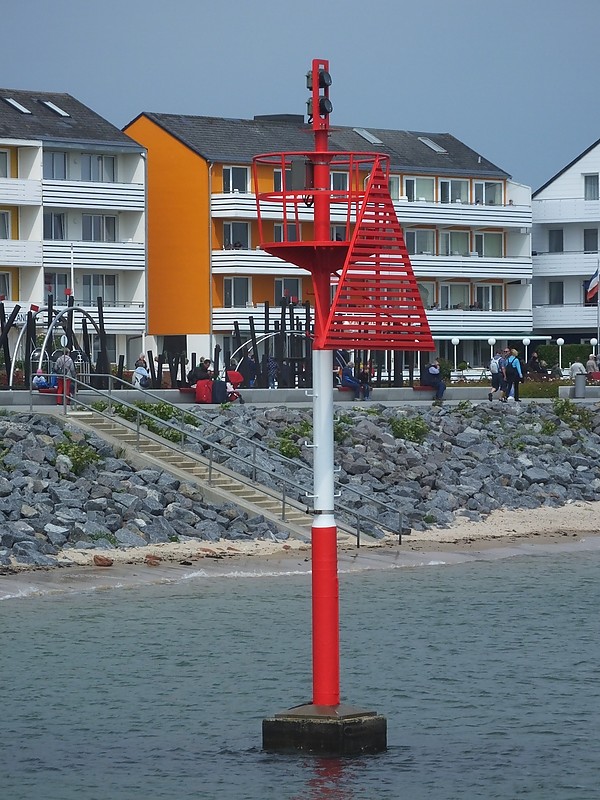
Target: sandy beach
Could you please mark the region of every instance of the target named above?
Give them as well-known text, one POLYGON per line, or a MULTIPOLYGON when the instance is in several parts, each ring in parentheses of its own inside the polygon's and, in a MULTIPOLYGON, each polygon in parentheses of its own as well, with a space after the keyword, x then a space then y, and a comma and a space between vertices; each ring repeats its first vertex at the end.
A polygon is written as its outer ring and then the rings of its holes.
MULTIPOLYGON (((308 573, 310 569, 310 545, 292 538, 283 544, 265 541, 240 542, 222 541, 214 543, 192 541, 154 545, 142 548, 103 550, 101 554, 113 561, 110 567, 93 566, 96 550, 68 550, 59 555, 62 567, 47 569, 21 568, 0 576, 0 599, 23 596, 116 588, 127 588, 150 583, 169 583, 196 577, 238 577, 287 573, 308 573)), ((559 546, 571 550, 578 546, 600 547, 600 503, 575 502, 558 508, 541 508, 534 510, 497 510, 481 523, 458 519, 450 528, 433 528, 403 536, 401 545, 395 536, 380 540, 362 539, 360 548, 346 536, 339 546, 339 572, 459 562, 478 558, 507 557, 559 546)))

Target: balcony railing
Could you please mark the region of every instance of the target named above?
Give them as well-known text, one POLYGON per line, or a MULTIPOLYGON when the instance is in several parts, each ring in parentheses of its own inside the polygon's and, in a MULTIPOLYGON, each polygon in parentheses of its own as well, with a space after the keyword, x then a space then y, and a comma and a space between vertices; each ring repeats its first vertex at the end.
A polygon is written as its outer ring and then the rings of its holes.
POLYGON ((556 253, 542 253, 538 251, 533 254, 533 272, 536 277, 548 276, 553 277, 558 277, 580 275, 591 277, 598 265, 599 259, 599 253, 588 253, 581 251, 572 251, 556 253))
POLYGON ((9 240, 0 239, 0 264, 6 267, 38 267, 42 265, 42 244, 38 241, 28 241, 8 239, 9 240))
MULTIPOLYGON (((146 322, 145 303, 130 303, 124 302, 119 304, 103 306, 103 316, 106 333, 123 334, 130 334, 142 332, 146 329, 146 322)), ((16 302, 4 302, 6 317, 10 315, 15 305, 22 306, 15 321, 17 325, 25 324, 31 301, 20 301, 16 302)), ((98 311, 96 306, 89 305, 75 301, 74 305, 85 310, 98 324, 98 311)), ((73 326, 76 331, 81 331, 81 322, 84 317, 81 313, 73 312, 73 326)), ((46 324, 46 315, 43 313, 38 316, 38 325, 46 324)), ((57 313, 67 307, 56 302, 56 297, 54 308, 57 313)), ((43 307, 44 303, 38 301, 39 306, 43 307)), ((89 333, 94 332, 88 328, 89 333)))
MULTIPOLYGON (((430 277, 443 276, 449 278, 457 277, 483 280, 491 278, 511 280, 524 278, 530 279, 532 275, 531 257, 481 258, 476 254, 470 255, 436 256, 424 254, 411 255, 409 260, 417 277, 430 277)), ((212 269, 217 274, 256 274, 287 275, 291 273, 295 275, 309 275, 308 271, 302 270, 257 248, 253 250, 212 250, 212 269)))
POLYGON ((597 329, 598 319, 598 309, 596 305, 586 305, 581 304, 551 305, 533 305, 533 318, 535 329, 542 331, 552 331, 556 333, 566 333, 570 331, 588 331, 597 329))
POLYGON ((138 270, 145 270, 145 244, 137 242, 94 242, 45 240, 43 244, 44 265, 48 268, 67 269, 73 264, 74 269, 115 270, 119 271, 138 270))
MULTIPOLYGON (((522 309, 495 311, 474 311, 454 309, 450 310, 427 310, 427 317, 433 334, 472 335, 480 335, 483 339, 493 335, 498 338, 531 333, 532 329, 532 312, 528 309, 522 309)), ((255 307, 213 308, 213 331, 220 333, 231 334, 234 330, 236 321, 242 331, 250 331, 249 317, 253 317, 257 333, 263 329, 264 307, 259 304, 255 307)), ((280 309, 271 307, 270 312, 270 325, 279 318, 280 309)), ((296 314, 297 319, 304 320, 304 309, 299 309, 296 314)), ((313 312, 311 308, 311 323, 313 320, 313 312)))
POLYGON ((532 204, 535 223, 554 223, 583 222, 600 222, 600 200, 585 200, 581 198, 564 198, 562 199, 549 199, 543 200, 533 199, 532 204))
MULTIPOLYGON (((529 228, 532 223, 532 211, 530 205, 482 205, 463 203, 439 203, 424 201, 395 201, 394 205, 400 224, 458 225, 480 227, 529 228)), ((211 198, 211 215, 216 218, 257 219, 256 202, 254 194, 214 194, 211 198)), ((282 220, 282 204, 273 202, 260 205, 263 219, 282 220)), ((307 222, 313 220, 313 209, 307 206, 305 210, 301 208, 298 220, 307 222)), ((345 216, 337 219, 334 206, 331 212, 331 223, 345 223, 345 216)))
POLYGON ((73 207, 87 209, 134 211, 143 212, 145 207, 145 195, 144 186, 140 184, 108 183, 102 183, 75 181, 58 181, 44 180, 42 184, 43 202, 45 206, 60 207, 73 207))
POLYGON ((15 179, 9 178, 2 178, 0 181, 0 205, 40 205, 42 201, 42 193, 40 181, 15 179))

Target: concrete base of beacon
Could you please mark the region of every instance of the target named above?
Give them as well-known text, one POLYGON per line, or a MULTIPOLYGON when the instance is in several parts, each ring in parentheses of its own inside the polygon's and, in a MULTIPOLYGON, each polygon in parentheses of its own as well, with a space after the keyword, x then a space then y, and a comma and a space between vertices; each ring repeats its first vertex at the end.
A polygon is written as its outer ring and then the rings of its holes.
POLYGON ((280 753, 294 753, 301 752, 337 756, 381 753, 387 749, 387 719, 373 711, 362 710, 343 704, 332 706, 319 706, 312 704, 304 704, 276 714, 263 720, 263 751, 280 753))

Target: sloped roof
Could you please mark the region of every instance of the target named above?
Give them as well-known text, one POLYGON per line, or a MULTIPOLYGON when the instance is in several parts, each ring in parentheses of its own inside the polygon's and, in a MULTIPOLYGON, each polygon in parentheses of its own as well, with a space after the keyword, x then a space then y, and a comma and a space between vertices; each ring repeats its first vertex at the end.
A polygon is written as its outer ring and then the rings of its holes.
POLYGON ((10 89, 0 89, 0 138, 74 142, 82 140, 87 142, 104 143, 113 146, 142 148, 119 129, 67 93, 41 92, 10 89), (23 113, 5 100, 11 98, 32 113, 23 113), (43 101, 49 101, 69 115, 64 116, 45 105, 43 101))
MULTIPOLYGON (((148 118, 206 160, 220 163, 249 164, 254 156, 260 153, 306 151, 313 149, 312 127, 291 115, 281 119, 274 118, 236 119, 143 112, 140 116, 148 118)), ((390 156, 392 170, 428 174, 479 175, 507 179, 510 175, 448 133, 431 133, 368 128, 369 132, 381 140, 382 144, 372 144, 352 128, 335 126, 330 129, 329 145, 331 150, 351 152, 362 151, 380 151, 390 156), (420 140, 419 136, 431 139, 448 152, 439 153, 420 140)))
POLYGON ((540 187, 532 193, 532 199, 549 186, 559 177, 573 167, 576 163, 593 150, 600 144, 600 139, 594 142, 574 159, 554 175, 540 187))

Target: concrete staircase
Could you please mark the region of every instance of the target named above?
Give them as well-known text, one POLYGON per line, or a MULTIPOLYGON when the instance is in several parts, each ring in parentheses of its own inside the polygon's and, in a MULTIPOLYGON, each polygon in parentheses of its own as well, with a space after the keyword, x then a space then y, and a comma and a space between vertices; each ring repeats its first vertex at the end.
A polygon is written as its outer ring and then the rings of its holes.
MULTIPOLYGON (((126 448, 130 460, 141 459, 145 466, 151 464, 202 484, 203 492, 208 500, 220 502, 231 501, 252 514, 262 514, 267 518, 287 528, 290 534, 299 537, 309 537, 313 516, 293 501, 286 500, 284 516, 282 516, 282 496, 275 491, 247 479, 221 466, 213 463, 211 471, 208 461, 200 456, 193 456, 175 444, 169 443, 144 428, 138 433, 132 424, 121 418, 110 419, 94 412, 72 411, 68 415, 71 420, 90 428, 114 445, 126 448)), ((351 530, 341 525, 338 538, 343 542, 356 540, 351 530)))

